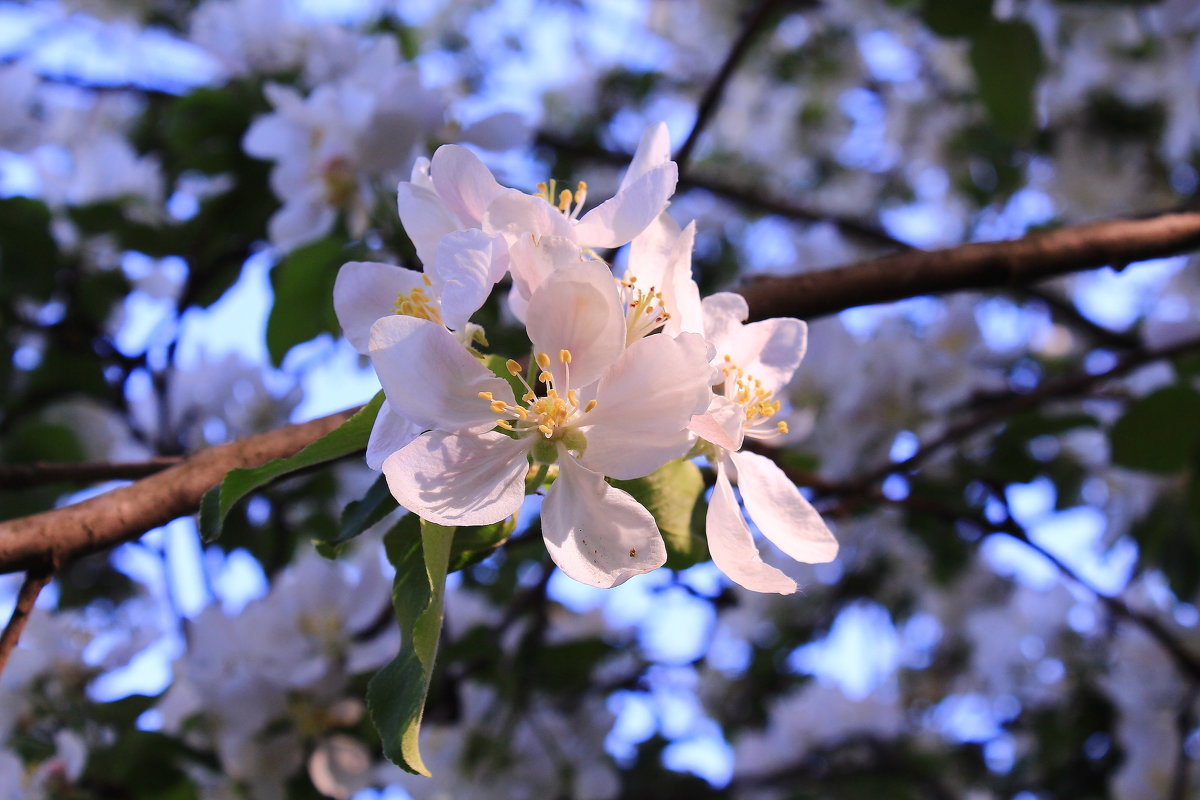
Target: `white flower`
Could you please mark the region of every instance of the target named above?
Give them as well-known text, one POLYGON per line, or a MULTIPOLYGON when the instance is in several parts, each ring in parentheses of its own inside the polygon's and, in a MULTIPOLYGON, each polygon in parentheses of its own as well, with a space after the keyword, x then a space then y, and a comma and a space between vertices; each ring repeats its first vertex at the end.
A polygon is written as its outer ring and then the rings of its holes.
POLYGON ((377 177, 390 177, 407 166, 417 147, 444 123, 445 103, 440 93, 424 87, 414 66, 401 63, 392 39, 380 39, 371 47, 353 73, 332 83, 321 84, 305 98, 289 87, 269 83, 265 91, 276 111, 255 120, 246 134, 242 146, 251 155, 277 162, 271 174, 272 189, 285 203, 269 222, 270 240, 287 250, 319 238, 330 231, 340 210, 346 211, 351 232, 363 231, 374 195, 368 180, 377 177))
MULTIPOLYGON (((425 519, 444 525, 493 524, 517 511, 523 500, 528 457, 559 464, 559 476, 548 491, 542 511, 542 527, 548 550, 559 568, 578 581, 601 587, 611 587, 665 562, 665 548, 652 516, 628 494, 605 483, 603 475, 625 480, 644 476, 688 450, 687 421, 707 406, 710 371, 704 342, 696 335, 646 337, 626 348, 621 300, 610 272, 598 262, 554 272, 531 297, 529 332, 547 394, 538 398, 531 389, 517 402, 510 387, 469 354, 444 327, 416 317, 391 315, 376 323, 371 333, 371 357, 390 403, 401 414, 429 431, 384 461, 383 469, 396 500, 425 519)), ((509 371, 517 376, 520 366, 510 361, 509 371)))
POLYGON ((831 561, 837 554, 838 544, 819 515, 777 465, 761 455, 740 451, 745 437, 767 439, 786 432, 786 423, 772 421, 783 404, 774 395, 787 385, 805 353, 807 328, 803 322, 789 318, 769 319, 744 326, 749 311, 744 299, 736 294, 718 293, 703 300, 705 335, 716 351, 716 362, 725 377, 707 411, 693 419, 690 429, 711 445, 708 456, 718 472, 706 518, 707 537, 713 561, 731 580, 754 591, 790 594, 798 589, 794 580, 762 560, 732 489, 731 478, 736 478, 747 512, 765 536, 791 558, 808 564, 831 561))

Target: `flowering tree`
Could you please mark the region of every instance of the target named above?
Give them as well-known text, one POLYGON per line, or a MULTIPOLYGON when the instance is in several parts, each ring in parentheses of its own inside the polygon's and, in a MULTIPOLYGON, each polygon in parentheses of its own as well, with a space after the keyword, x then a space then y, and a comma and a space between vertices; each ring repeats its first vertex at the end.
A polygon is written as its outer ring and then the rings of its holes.
POLYGON ((519 0, 497 3, 304 4, 285 1, 95 2, 0 6, 0 378, 0 558, 10 618, 0 637, 0 797, 283 797, 1190 798, 1200 789, 1200 359, 1200 281, 1189 254, 1200 246, 1200 14, 1189 0, 682 3, 519 0))

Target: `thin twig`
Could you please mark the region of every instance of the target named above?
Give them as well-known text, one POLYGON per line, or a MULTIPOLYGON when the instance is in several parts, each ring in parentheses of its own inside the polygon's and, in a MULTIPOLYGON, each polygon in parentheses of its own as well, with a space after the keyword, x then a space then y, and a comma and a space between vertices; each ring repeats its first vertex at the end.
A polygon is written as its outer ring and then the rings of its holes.
POLYGON ((715 114, 727 86, 738 65, 747 55, 755 39, 764 29, 778 7, 783 4, 783 0, 762 0, 750 14, 737 38, 731 46, 724 61, 702 96, 693 126, 686 139, 674 157, 681 175, 687 171, 688 163, 700 136, 715 114))
POLYGON ((0 674, 2 674, 7 662, 21 635, 41 591, 51 579, 52 571, 48 569, 28 571, 19 591, 17 602, 9 621, 0 637, 0 674))
POLYGON ((1054 316, 1087 334, 1099 344, 1120 349, 1137 349, 1141 343, 1138 337, 1134 334, 1116 331, 1099 324, 1082 313, 1074 303, 1058 294, 1052 289, 1033 286, 1021 286, 1019 293, 1043 303, 1054 316))
POLYGON ((1188 795, 1190 765, 1192 760, 1188 753, 1188 740, 1197 723, 1195 704, 1200 694, 1200 683, 1193 682, 1186 692, 1176 720, 1176 727, 1179 744, 1176 753, 1176 758, 1168 800, 1187 800, 1188 795))
POLYGON ((1084 373, 1047 382, 1032 391, 1023 394, 1013 393, 955 424, 951 425, 940 435, 919 446, 913 454, 904 460, 884 464, 860 477, 840 485, 822 487, 838 494, 852 494, 877 483, 892 474, 910 472, 948 445, 960 442, 991 425, 999 423, 1021 412, 1035 408, 1046 400, 1080 395, 1098 385, 1126 374, 1144 365, 1195 350, 1200 350, 1200 336, 1160 348, 1142 350, 1127 355, 1107 371, 1095 374, 1084 373))
POLYGON ((0 490, 12 490, 62 482, 79 483, 92 483, 111 480, 136 480, 156 473, 180 463, 181 457, 158 457, 138 462, 80 462, 72 463, 50 462, 36 462, 25 464, 0 465, 0 490))

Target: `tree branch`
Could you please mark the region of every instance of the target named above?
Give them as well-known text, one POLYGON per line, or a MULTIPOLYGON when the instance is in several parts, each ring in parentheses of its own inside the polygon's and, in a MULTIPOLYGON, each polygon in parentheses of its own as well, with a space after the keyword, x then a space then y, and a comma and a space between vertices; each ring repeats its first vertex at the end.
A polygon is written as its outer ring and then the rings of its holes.
POLYGON ((674 157, 681 176, 687 171, 688 163, 700 136, 715 114, 725 90, 736 68, 749 52, 754 40, 766 28, 766 24, 778 7, 783 6, 783 0, 762 0, 748 17, 739 35, 730 48, 724 61, 702 96, 693 125, 686 139, 674 157))
POLYGON ((181 462, 181 457, 157 457, 143 462, 75 462, 71 463, 41 462, 8 465, 0 464, 0 490, 12 490, 59 482, 88 483, 112 480, 135 480, 160 472, 181 462))
POLYGON ((52 571, 47 568, 28 571, 19 591, 17 602, 9 621, 0 637, 0 674, 2 674, 7 662, 21 635, 40 592, 52 577, 52 571))
POLYGON ((1121 219, 1073 226, 1009 241, 969 244, 937 251, 908 251, 831 269, 789 276, 756 279, 737 289, 749 302, 751 320, 787 316, 811 319, 853 307, 953 291, 1023 285, 1073 272, 1108 266, 1120 269, 1132 262, 1190 252, 1200 247, 1200 212, 1165 213, 1143 219, 1121 219))
MULTIPOLYGON (((715 178, 687 174, 679 176, 679 190, 698 189, 748 208, 798 221, 825 222, 832 224, 845 235, 873 245, 904 250, 913 249, 912 245, 890 234, 882 228, 866 220, 837 214, 790 201, 759 188, 746 189, 715 178)), ((551 132, 541 131, 536 136, 536 143, 558 152, 618 167, 624 167, 631 161, 632 154, 585 145, 551 132)))
POLYGON ((353 408, 301 424, 293 425, 202 450, 185 458, 181 463, 131 484, 73 505, 0 523, 0 573, 54 568, 87 554, 115 546, 198 508, 201 497, 233 468, 257 466, 273 459, 290 456, 343 423, 359 409, 353 408))

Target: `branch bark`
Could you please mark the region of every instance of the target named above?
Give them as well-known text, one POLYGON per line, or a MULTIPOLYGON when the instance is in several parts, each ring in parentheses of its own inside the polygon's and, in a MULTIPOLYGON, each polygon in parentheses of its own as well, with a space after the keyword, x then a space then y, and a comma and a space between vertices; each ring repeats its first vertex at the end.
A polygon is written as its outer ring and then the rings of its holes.
POLYGON ((15 647, 32 611, 38 596, 47 583, 51 580, 52 574, 49 569, 28 572, 19 591, 16 604, 9 621, 0 635, 0 673, 2 673, 12 652, 15 647))
POLYGON ((853 307, 960 290, 1024 285, 1073 272, 1108 266, 1119 270, 1132 262, 1190 252, 1200 248, 1200 212, 1179 212, 1138 219, 1121 219, 1073 226, 1009 241, 969 244, 937 251, 908 251, 831 269, 789 276, 756 279, 737 289, 749 301, 751 320, 785 316, 811 319, 853 307))
POLYGON ((67 482, 72 483, 91 483, 110 480, 134 480, 152 475, 179 464, 182 459, 178 457, 160 457, 140 462, 80 462, 62 463, 38 462, 23 464, 0 465, 0 490, 12 490, 53 483, 67 482))
POLYGON ((0 573, 28 570, 35 572, 56 568, 82 556, 114 546, 183 515, 195 512, 204 493, 234 468, 258 466, 276 458, 288 457, 339 426, 359 409, 353 408, 311 421, 281 428, 196 452, 177 465, 123 487, 76 504, 0 523, 0 573))

